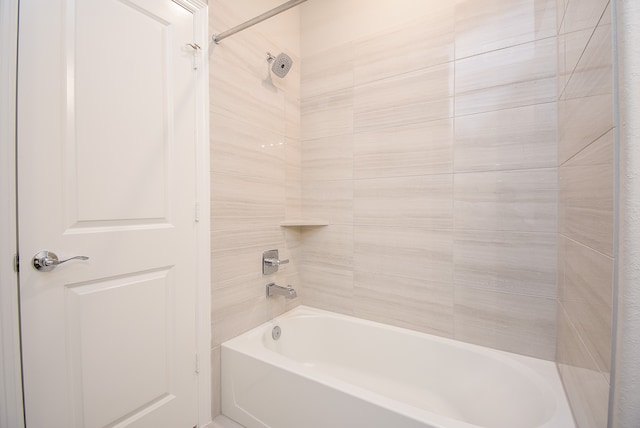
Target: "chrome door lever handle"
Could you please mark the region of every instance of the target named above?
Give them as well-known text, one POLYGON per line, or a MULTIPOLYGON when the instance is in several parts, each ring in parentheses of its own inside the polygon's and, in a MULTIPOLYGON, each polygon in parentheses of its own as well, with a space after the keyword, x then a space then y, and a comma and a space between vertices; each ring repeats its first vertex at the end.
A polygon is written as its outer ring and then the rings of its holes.
POLYGON ((58 265, 66 262, 72 260, 87 260, 90 258, 86 256, 76 256, 68 258, 69 259, 60 260, 56 254, 50 251, 40 251, 33 257, 32 262, 33 267, 37 270, 43 272, 47 272, 52 270, 58 265))

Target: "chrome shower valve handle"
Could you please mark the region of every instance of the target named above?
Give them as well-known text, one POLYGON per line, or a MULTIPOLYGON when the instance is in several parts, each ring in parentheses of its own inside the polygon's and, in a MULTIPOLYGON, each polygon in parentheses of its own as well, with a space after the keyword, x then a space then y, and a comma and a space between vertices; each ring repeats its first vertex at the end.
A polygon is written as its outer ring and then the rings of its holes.
POLYGON ((262 257, 262 271, 264 275, 272 274, 277 272, 280 265, 289 263, 289 260, 279 260, 279 253, 277 249, 273 250, 264 251, 262 257))
POLYGON ((86 256, 76 256, 68 258, 63 260, 59 260, 58 256, 54 252, 48 251, 40 251, 33 257, 32 262, 33 267, 37 270, 43 272, 47 272, 53 270, 56 266, 64 263, 71 260, 87 260, 90 258, 86 256))

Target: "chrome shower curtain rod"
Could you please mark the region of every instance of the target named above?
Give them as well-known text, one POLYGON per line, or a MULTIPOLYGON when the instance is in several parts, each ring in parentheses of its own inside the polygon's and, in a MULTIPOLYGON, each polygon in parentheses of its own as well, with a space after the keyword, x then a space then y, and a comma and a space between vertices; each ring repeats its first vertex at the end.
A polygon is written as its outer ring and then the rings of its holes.
POLYGON ((308 0, 290 0, 258 16, 232 28, 219 34, 215 34, 211 37, 213 42, 218 43, 224 39, 234 34, 250 27, 281 13, 308 0))

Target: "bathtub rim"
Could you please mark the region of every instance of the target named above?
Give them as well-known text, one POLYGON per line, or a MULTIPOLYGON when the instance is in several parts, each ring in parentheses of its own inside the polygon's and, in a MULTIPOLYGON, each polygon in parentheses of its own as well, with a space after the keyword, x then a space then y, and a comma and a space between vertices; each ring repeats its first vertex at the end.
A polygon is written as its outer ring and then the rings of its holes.
POLYGON ((551 416, 535 428, 575 428, 575 422, 564 392, 555 362, 492 348, 404 328, 366 319, 303 305, 300 305, 221 344, 221 349, 236 352, 319 383, 324 386, 349 395, 365 399, 388 410, 418 421, 426 420, 436 428, 479 428, 478 425, 417 407, 322 372, 265 347, 261 340, 265 334, 270 334, 271 329, 282 321, 291 318, 322 318, 345 319, 349 322, 380 328, 397 333, 434 341, 500 361, 517 370, 522 370, 526 378, 532 382, 541 393, 548 393, 543 398, 551 397, 548 403, 554 407, 550 409, 551 416), (557 425, 558 421, 571 421, 572 425, 557 425))

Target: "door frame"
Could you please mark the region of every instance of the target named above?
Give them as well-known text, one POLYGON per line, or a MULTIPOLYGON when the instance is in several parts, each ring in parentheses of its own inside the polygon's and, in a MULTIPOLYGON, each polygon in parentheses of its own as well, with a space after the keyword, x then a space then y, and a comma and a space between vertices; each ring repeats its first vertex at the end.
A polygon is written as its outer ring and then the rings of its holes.
POLYGON ((1 63, 0 70, 0 198, 8 203, 2 203, 0 211, 0 284, 0 378, 0 428, 24 427, 20 346, 18 293, 18 278, 11 261, 17 252, 16 181, 16 104, 18 21, 18 0, 3 0, 0 4, 0 57, 6 60, 1 63))
MULTIPOLYGON (((0 4, 0 55, 4 60, 0 69, 0 198, 9 203, 0 210, 0 265, 0 349, 0 428, 23 428, 24 424, 20 344, 18 277, 12 266, 13 255, 17 253, 16 148, 16 98, 17 74, 18 18, 19 0, 3 0, 0 4)), ((197 321, 196 330, 199 367, 198 386, 198 427, 207 427, 212 421, 212 392, 210 346, 211 331, 210 312, 210 198, 209 104, 208 61, 207 49, 202 49, 197 80, 196 109, 196 142, 197 194, 199 217, 197 239, 197 298, 196 309, 197 321)), ((209 46, 208 35, 208 6, 205 0, 173 0, 195 13, 195 43, 204 47, 209 46)))

